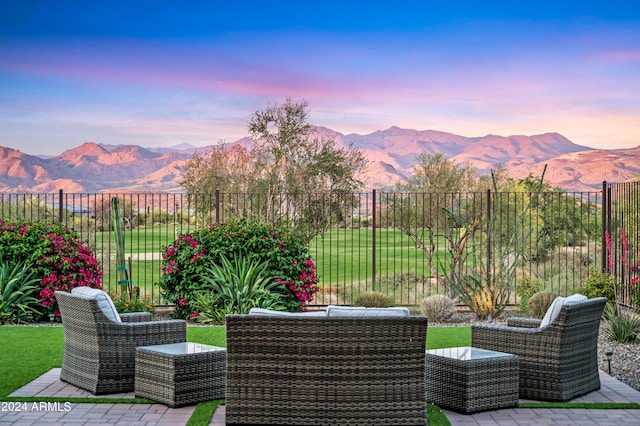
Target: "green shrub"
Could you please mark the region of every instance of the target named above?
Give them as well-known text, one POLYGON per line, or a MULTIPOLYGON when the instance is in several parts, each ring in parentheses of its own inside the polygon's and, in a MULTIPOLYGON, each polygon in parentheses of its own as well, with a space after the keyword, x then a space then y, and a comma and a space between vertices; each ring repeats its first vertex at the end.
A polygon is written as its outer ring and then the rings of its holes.
POLYGON ((32 321, 40 316, 39 309, 41 305, 36 297, 39 289, 37 278, 32 278, 32 274, 30 266, 20 262, 12 265, 8 262, 0 260, 0 324, 11 323, 27 323, 32 321))
POLYGON ((359 294, 357 298, 355 299, 354 304, 358 306, 371 307, 391 307, 394 303, 393 299, 383 293, 371 291, 367 291, 359 294))
POLYGON ((283 295, 283 303, 287 311, 297 311, 304 310, 318 289, 316 272, 314 263, 310 256, 308 246, 298 237, 287 230, 253 221, 242 220, 235 222, 216 224, 181 235, 163 251, 160 284, 164 302, 175 305, 172 317, 186 319, 195 313, 191 304, 204 291, 208 291, 212 285, 203 278, 207 275, 206 269, 213 263, 220 263, 222 257, 232 258, 237 255, 241 255, 248 260, 260 263, 268 262, 264 272, 265 276, 274 277, 278 285, 273 291, 283 295))
POLYGON ((130 300, 129 295, 114 294, 110 296, 118 313, 150 312, 151 313, 155 313, 155 307, 149 295, 144 298, 134 296, 130 300))
POLYGON ((548 309, 557 296, 557 295, 551 292, 547 291, 542 291, 534 294, 529 300, 529 313, 530 317, 539 319, 543 318, 548 309))
POLYGON ((30 269, 33 277, 38 280, 40 287, 38 299, 42 306, 40 313, 45 316, 50 313, 60 316, 55 299, 54 291, 58 290, 69 291, 76 286, 87 286, 95 288, 101 288, 102 278, 102 272, 99 267, 98 262, 90 248, 84 246, 75 231, 71 231, 61 224, 50 224, 18 220, 9 222, 0 220, 0 258, 12 264, 20 262, 31 265, 30 269))
POLYGON ((593 267, 589 269, 589 275, 580 290, 582 294, 583 294, 589 298, 604 297, 608 298, 611 302, 615 300, 615 282, 612 274, 606 272, 602 272, 596 268, 593 267))
POLYGON ((524 315, 529 315, 529 301, 532 296, 536 293, 543 290, 543 286, 541 280, 534 280, 527 276, 517 280, 515 290, 520 299, 519 304, 519 311, 524 315))
POLYGON ((603 317, 607 326, 603 330, 604 335, 610 340, 617 341, 621 343, 631 343, 635 341, 640 333, 640 316, 636 313, 632 311, 622 310, 618 308, 612 303, 608 303, 605 308, 603 317))
POLYGON ((283 295, 277 291, 280 284, 272 277, 265 276, 265 271, 268 266, 268 262, 251 261, 240 255, 236 255, 231 261, 222 255, 220 265, 213 263, 205 269, 206 275, 202 277, 209 285, 209 291, 205 291, 197 295, 190 318, 204 323, 215 322, 222 323, 226 314, 247 314, 252 307, 257 307, 275 310, 284 310, 283 295))
POLYGON ((431 322, 443 322, 451 318, 456 311, 454 302, 448 297, 444 295, 437 294, 428 297, 423 300, 420 306, 422 314, 426 316, 431 322))

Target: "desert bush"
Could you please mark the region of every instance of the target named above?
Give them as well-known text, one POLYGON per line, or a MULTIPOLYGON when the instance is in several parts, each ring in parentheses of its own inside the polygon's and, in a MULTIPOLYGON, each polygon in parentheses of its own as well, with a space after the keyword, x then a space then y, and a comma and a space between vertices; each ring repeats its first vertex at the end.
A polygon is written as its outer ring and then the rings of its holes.
POLYGON ((619 309, 615 304, 610 302, 606 305, 603 316, 603 317, 607 326, 603 328, 604 335, 610 340, 622 343, 631 343, 635 341, 640 334, 640 317, 637 312, 619 309))
POLYGON ((118 313, 148 312, 153 313, 155 312, 155 306, 148 294, 146 297, 135 296, 130 298, 129 295, 122 295, 117 293, 110 296, 118 313))
POLYGON ((102 272, 96 259, 91 249, 82 243, 77 233, 58 223, 51 224, 18 220, 14 221, 0 221, 0 258, 12 264, 16 264, 20 262, 31 265, 30 270, 33 278, 38 280, 39 288, 38 299, 42 306, 40 313, 44 316, 50 313, 60 316, 55 298, 54 291, 58 290, 67 291, 79 286, 87 286, 95 288, 101 288, 102 280, 102 272))
POLYGON ((543 290, 543 286, 541 281, 532 279, 527 276, 525 276, 517 280, 515 289, 516 293, 519 297, 519 311, 524 315, 529 315, 529 301, 532 296, 536 293, 543 290))
POLYGON ((389 307, 393 306, 394 302, 392 298, 380 292, 368 291, 359 294, 353 303, 358 306, 373 307, 389 307))
POLYGON ((423 300, 420 306, 421 312, 424 315, 432 322, 442 322, 451 318, 456 311, 454 301, 445 295, 437 294, 428 297, 423 300))
POLYGON ((5 261, 0 260, 0 324, 11 323, 28 323, 39 317, 41 305, 36 297, 39 289, 37 278, 32 278, 32 273, 29 265, 19 262, 13 265, 5 261))
POLYGON ((533 294, 529 300, 529 313, 530 317, 542 319, 551 304, 555 299, 557 295, 551 292, 547 291, 543 291, 533 294))
POLYGON ((585 281, 580 290, 580 292, 589 298, 604 297, 608 298, 610 302, 615 300, 615 281, 613 275, 608 272, 603 272, 593 267, 590 268, 588 277, 585 281))
POLYGON ((287 311, 297 311, 304 310, 318 289, 316 272, 314 263, 310 256, 308 247, 301 238, 286 229, 243 219, 235 222, 216 224, 181 235, 163 251, 160 284, 164 302, 175 305, 172 317, 186 319, 193 315, 195 311, 191 305, 201 292, 211 290, 211 283, 203 278, 210 275, 207 271, 212 262, 219 264, 223 257, 232 258, 237 255, 241 255, 249 261, 267 264, 263 275, 274 278, 278 285, 272 291, 283 295, 283 303, 287 311))

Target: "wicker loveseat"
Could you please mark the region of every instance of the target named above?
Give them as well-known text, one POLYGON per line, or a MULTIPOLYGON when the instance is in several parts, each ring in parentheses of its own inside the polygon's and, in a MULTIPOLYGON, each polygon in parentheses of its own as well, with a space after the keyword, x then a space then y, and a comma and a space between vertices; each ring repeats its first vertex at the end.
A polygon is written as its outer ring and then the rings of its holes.
POLYGON ((510 318, 506 326, 488 325, 472 325, 472 346, 487 349, 515 354, 519 356, 520 398, 553 401, 566 401, 600 388, 600 384, 597 359, 597 338, 602 314, 607 298, 595 298, 580 302, 571 302, 562 306, 556 319, 551 321, 547 326, 540 327, 541 320, 528 318, 510 318))
POLYGON ((364 317, 230 315, 226 317, 227 353, 226 424, 279 424, 292 425, 349 424, 422 425, 426 424, 424 371, 427 322, 426 317, 364 317))
POLYGON ((150 313, 134 313, 118 315, 121 322, 108 318, 96 299, 64 292, 56 291, 55 296, 60 310, 64 332, 64 345, 63 362, 60 379, 96 394, 104 394, 134 391, 135 347, 182 342, 186 342, 186 322, 182 320, 153 321, 150 313))

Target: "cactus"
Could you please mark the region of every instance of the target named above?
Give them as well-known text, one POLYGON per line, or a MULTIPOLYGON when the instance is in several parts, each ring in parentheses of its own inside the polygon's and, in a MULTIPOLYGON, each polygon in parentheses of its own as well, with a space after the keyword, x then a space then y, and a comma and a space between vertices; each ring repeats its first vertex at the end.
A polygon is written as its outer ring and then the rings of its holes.
POLYGON ((534 294, 529 300, 529 313, 532 318, 543 318, 546 312, 551 304, 558 295, 548 291, 542 291, 534 294))

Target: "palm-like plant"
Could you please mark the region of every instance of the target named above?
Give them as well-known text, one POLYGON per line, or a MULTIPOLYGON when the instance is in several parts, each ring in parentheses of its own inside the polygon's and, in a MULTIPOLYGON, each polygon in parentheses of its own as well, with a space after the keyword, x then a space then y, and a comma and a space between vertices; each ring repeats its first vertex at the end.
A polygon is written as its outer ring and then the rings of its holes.
POLYGON ((285 309, 282 303, 283 295, 274 290, 280 285, 273 277, 264 276, 268 265, 268 261, 259 263, 241 255, 236 255, 231 259, 221 256, 219 264, 213 262, 203 270, 207 273, 202 278, 210 286, 210 291, 201 294, 193 305, 198 313, 198 320, 202 322, 222 322, 225 314, 247 314, 252 307, 267 308, 277 310, 285 309))
POLYGON ((39 301, 35 296, 39 288, 38 284, 39 278, 32 278, 30 267, 23 262, 18 262, 13 265, 7 262, 0 260, 0 324, 9 323, 25 323, 29 322, 39 315, 39 301))

